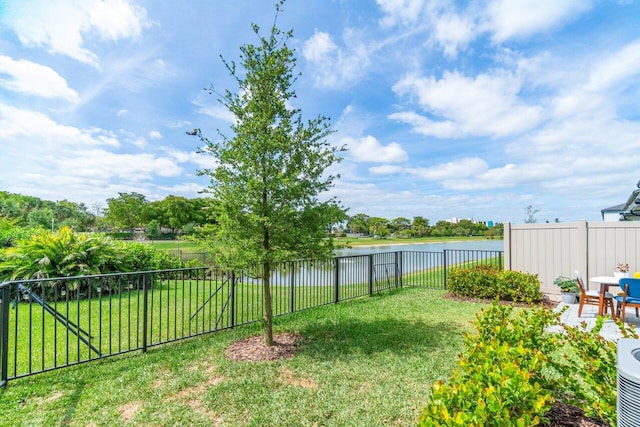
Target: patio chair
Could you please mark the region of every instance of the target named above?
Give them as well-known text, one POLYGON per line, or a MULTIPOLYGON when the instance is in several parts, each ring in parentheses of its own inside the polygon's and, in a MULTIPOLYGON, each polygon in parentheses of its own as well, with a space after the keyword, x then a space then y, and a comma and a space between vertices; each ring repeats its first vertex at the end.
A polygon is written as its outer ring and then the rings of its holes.
MULTIPOLYGON (((578 313, 578 317, 581 317, 582 309, 585 304, 599 306, 599 301, 600 295, 599 290, 592 290, 588 291, 585 289, 584 282, 580 273, 576 269, 575 273, 578 286, 580 290, 579 306, 578 313)), ((613 300, 613 296, 610 292, 605 292, 604 299, 605 297, 604 313, 607 314, 607 308, 610 308, 612 316, 616 313, 614 311, 613 300)))
POLYGON ((624 291, 624 293, 615 297, 616 301, 617 301, 616 308, 618 315, 622 322, 624 322, 625 316, 625 308, 630 307, 635 308, 636 317, 640 317, 638 309, 640 308, 640 278, 620 278, 619 285, 624 291))

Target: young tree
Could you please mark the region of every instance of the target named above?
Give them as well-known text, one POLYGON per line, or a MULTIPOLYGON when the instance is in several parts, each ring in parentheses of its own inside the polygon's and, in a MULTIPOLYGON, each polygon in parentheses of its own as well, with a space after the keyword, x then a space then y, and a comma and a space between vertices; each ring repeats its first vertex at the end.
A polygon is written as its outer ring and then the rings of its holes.
POLYGON ((533 205, 528 205, 525 209, 526 217, 524 221, 526 223, 536 223, 537 221, 536 217, 535 216, 539 211, 538 209, 534 209, 533 205))
POLYGON ((282 5, 282 1, 276 5, 276 18, 268 36, 261 36, 258 25, 251 25, 260 42, 241 46, 240 65, 243 71, 237 70, 235 62, 222 61, 238 85, 238 90, 219 93, 210 87, 209 92, 217 95, 219 101, 235 116, 235 123, 231 126, 232 138, 219 131, 221 141, 210 141, 197 129, 189 134, 199 136, 204 145, 200 150, 213 156, 219 165, 214 169, 206 169, 198 172, 210 176, 211 182, 207 190, 214 198, 217 222, 218 260, 228 268, 252 268, 257 265, 262 266, 265 339, 267 345, 273 345, 270 274, 277 263, 296 258, 331 256, 334 242, 326 234, 327 226, 345 218, 344 211, 335 199, 321 201, 320 196, 330 188, 337 177, 329 172, 331 166, 340 160, 341 148, 333 146, 325 140, 331 132, 328 118, 321 116, 303 123, 300 109, 292 108, 290 100, 296 97, 292 86, 296 79, 294 72, 296 61, 293 50, 286 43, 293 36, 291 31, 283 32, 275 26, 282 5))

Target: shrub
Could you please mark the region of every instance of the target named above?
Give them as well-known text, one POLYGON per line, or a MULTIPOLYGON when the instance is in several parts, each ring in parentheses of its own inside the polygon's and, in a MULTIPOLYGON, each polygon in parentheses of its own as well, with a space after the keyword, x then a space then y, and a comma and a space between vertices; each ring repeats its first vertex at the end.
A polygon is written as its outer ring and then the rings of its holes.
MULTIPOLYGON (((558 401, 579 407, 588 416, 612 425, 616 425, 616 345, 598 335, 604 321, 600 317, 591 331, 585 331, 583 327, 562 326, 565 333, 558 333, 560 314, 543 308, 521 310, 514 315, 514 307, 496 304, 479 314, 475 323, 476 333, 465 338, 465 348, 448 383, 440 381, 432 386, 429 400, 420 417, 420 426, 452 426, 456 425, 475 426, 489 425, 498 426, 526 426, 547 423, 546 416, 554 402, 558 401)), ((617 322, 624 336, 637 338, 635 330, 617 322)))
POLYGON ((27 228, 19 226, 17 219, 11 219, 4 217, 0 217, 0 250, 3 248, 7 248, 13 246, 18 240, 26 239, 36 232, 37 228, 27 228))
POLYGON ((540 283, 536 275, 514 271, 501 271, 493 266, 481 265, 466 269, 458 268, 451 271, 447 278, 447 288, 454 295, 461 297, 468 297, 490 299, 498 299, 507 301, 533 303, 541 300, 543 294, 540 290, 540 283))
POLYGON ((146 237, 153 240, 153 239, 157 239, 160 235, 160 231, 158 221, 154 219, 149 222, 146 227, 145 231, 146 237))
POLYGON ((126 271, 146 271, 168 269, 181 268, 182 264, 181 260, 166 253, 168 252, 160 251, 149 245, 130 242, 125 245, 126 248, 121 261, 122 268, 126 271))
POLYGON ((150 246, 138 243, 125 243, 114 240, 102 234, 93 234, 75 233, 70 227, 64 227, 53 233, 40 229, 28 238, 18 241, 15 246, 3 250, 0 256, 0 280, 64 277, 132 271, 143 271, 179 268, 183 266, 179 258, 173 257, 150 246))
POLYGON ((543 294, 540 289, 541 284, 538 278, 537 274, 532 274, 515 271, 507 270, 498 272, 496 283, 496 294, 502 300, 518 302, 524 302, 529 304, 541 301, 543 294))
POLYGON ((122 247, 105 236, 97 234, 92 235, 76 233, 69 227, 63 227, 54 233, 41 229, 25 240, 18 241, 16 245, 4 251, 4 259, 0 264, 0 275, 4 279, 25 279, 58 277, 97 274, 111 271, 117 265, 122 253, 122 247))
POLYGON ((496 298, 493 292, 497 278, 497 274, 498 270, 492 266, 477 266, 469 269, 464 269, 460 268, 452 269, 447 278, 446 284, 449 291, 456 296, 465 297, 488 298, 496 298))

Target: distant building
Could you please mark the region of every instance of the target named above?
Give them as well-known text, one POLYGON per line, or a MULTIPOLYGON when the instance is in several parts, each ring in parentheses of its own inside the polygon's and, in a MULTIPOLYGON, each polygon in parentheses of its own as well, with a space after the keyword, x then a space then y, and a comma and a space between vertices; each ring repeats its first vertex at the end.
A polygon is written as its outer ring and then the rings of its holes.
POLYGON ((607 208, 601 210, 603 221, 607 222, 612 221, 640 221, 640 180, 636 185, 638 188, 632 192, 625 203, 607 208))
POLYGON ((484 221, 473 220, 472 218, 459 218, 453 217, 455 218, 446 219, 443 221, 453 224, 458 224, 459 222, 464 220, 469 221, 475 224, 482 224, 486 225, 486 222, 484 221))
POLYGON ((637 189, 632 192, 624 205, 623 211, 620 214, 620 221, 640 221, 640 180, 636 185, 637 189))
POLYGON ((625 204, 617 204, 619 205, 612 206, 601 210, 602 218, 604 222, 615 222, 620 220, 620 215, 624 210, 625 204))

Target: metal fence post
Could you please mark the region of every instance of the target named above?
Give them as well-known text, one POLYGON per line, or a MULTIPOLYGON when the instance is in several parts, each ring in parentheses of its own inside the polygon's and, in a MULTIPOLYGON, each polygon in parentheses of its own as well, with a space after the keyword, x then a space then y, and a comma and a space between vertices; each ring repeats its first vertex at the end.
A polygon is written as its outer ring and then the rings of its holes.
POLYGON ((369 295, 373 295, 373 254, 369 254, 371 255, 368 255, 368 285, 369 295))
POLYGON ((294 313, 295 309, 295 275, 296 263, 292 262, 290 264, 291 268, 290 269, 290 312, 294 313))
POLYGON ((399 287, 399 270, 400 272, 399 263, 399 253, 397 250, 394 254, 395 271, 394 278, 394 285, 396 288, 399 287))
POLYGON ((148 324, 148 273, 143 276, 143 316, 142 329, 143 327, 142 336, 142 351, 145 352, 147 351, 147 346, 148 324))
POLYGON ((9 327, 8 323, 9 315, 9 309, 10 289, 8 285, 0 289, 0 387, 4 387, 6 385, 8 378, 8 337, 9 327))
POLYGON ((443 288, 446 289, 447 273, 447 249, 444 249, 443 252, 443 288))
POLYGON ((338 257, 335 257, 334 260, 334 303, 338 303, 339 301, 339 261, 340 261, 338 257))
POLYGON ((401 288, 402 286, 402 256, 403 252, 396 252, 397 263, 398 273, 398 281, 400 285, 401 288))
POLYGON ((236 280, 234 271, 231 271, 231 275, 230 304, 230 318, 231 328, 235 328, 235 315, 236 317, 235 308, 236 287, 235 284, 236 280))

